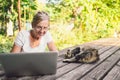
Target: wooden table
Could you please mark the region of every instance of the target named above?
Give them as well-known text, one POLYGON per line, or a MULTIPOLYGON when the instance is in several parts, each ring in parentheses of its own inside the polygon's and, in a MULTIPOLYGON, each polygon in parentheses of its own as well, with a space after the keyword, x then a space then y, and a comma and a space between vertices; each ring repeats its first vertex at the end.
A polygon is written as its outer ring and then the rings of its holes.
POLYGON ((85 45, 94 47, 99 50, 100 58, 100 59, 97 63, 93 64, 89 64, 73 63, 64 63, 62 62, 63 58, 63 56, 67 50, 68 48, 65 49, 60 51, 60 54, 58 58, 57 65, 57 73, 54 75, 35 76, 30 76, 20 77, 16 78, 18 77, 7 78, 2 74, 2 70, 1 69, 0 80, 120 80, 120 39, 116 38, 104 38, 106 39, 101 39, 90 42, 83 44, 71 47, 70 48, 70 49, 74 48, 78 46, 85 46, 85 45))

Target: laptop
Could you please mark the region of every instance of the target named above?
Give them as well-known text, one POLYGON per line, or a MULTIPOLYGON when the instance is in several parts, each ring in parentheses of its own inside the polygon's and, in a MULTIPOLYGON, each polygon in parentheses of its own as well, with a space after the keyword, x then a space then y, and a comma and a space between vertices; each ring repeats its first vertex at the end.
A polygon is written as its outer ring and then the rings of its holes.
POLYGON ((17 76, 15 77, 26 76, 33 76, 40 75, 51 74, 55 74, 56 72, 57 64, 57 60, 58 52, 40 52, 38 53, 1 53, 0 56, 0 63, 4 69, 5 73, 6 76, 10 77, 17 76))

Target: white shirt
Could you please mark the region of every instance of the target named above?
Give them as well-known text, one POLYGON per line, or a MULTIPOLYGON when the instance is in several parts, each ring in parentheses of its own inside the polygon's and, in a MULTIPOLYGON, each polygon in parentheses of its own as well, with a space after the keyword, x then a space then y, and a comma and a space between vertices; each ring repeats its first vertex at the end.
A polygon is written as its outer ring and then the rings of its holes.
POLYGON ((15 40, 15 45, 22 47, 22 52, 41 52, 45 51, 47 44, 48 43, 52 41, 52 37, 49 31, 47 31, 45 35, 41 37, 43 38, 40 39, 40 43, 39 46, 32 48, 30 45, 30 38, 29 40, 30 35, 30 31, 24 30, 23 30, 19 32, 15 40))

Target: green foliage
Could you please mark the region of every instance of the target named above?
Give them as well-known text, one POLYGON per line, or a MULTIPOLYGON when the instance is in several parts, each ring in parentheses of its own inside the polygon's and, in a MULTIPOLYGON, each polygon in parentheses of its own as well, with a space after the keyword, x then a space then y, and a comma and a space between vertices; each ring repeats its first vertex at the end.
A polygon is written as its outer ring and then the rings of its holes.
POLYGON ((34 10, 38 9, 37 8, 35 1, 36 0, 22 0, 21 3, 21 8, 22 16, 21 17, 26 19, 30 21, 31 17, 31 15, 35 14, 34 13, 34 10))
POLYGON ((1 41, 0 46, 0 53, 9 52, 10 52, 11 48, 12 49, 14 37, 7 37, 0 35, 0 43, 1 41))
MULTIPOLYGON (((0 22, 1 26, 0 24, 0 30, 2 27, 2 29, 6 30, 7 26, 7 23, 9 23, 10 19, 13 23, 15 27, 16 23, 18 26, 18 21, 17 23, 18 19, 18 8, 17 10, 18 4, 18 0, 0 0, 0 22)), ((22 20, 21 18, 22 24, 23 27, 26 22, 26 20, 27 18, 27 21, 31 21, 32 17, 30 17, 34 14, 34 10, 35 12, 37 5, 36 7, 35 3, 36 5, 35 0, 21 0, 21 9, 20 7, 21 11, 21 16, 22 20)), ((7 31, 5 31, 4 34, 7 34, 5 32, 7 31)))
POLYGON ((63 0, 59 3, 56 3, 58 4, 52 2, 47 4, 47 8, 46 9, 50 14, 52 19, 51 20, 54 24, 57 23, 56 27, 58 27, 62 30, 56 29, 55 26, 52 30, 53 35, 55 39, 56 43, 59 48, 60 49, 64 49, 64 48, 72 46, 86 42, 94 40, 101 38, 110 37, 112 37, 115 31, 120 31, 120 1, 118 0, 63 0), (69 29, 67 32, 66 28, 69 24, 72 18, 74 18, 74 27, 73 29, 69 31, 69 29), (64 25, 67 23, 68 25, 64 25))
MULTIPOLYGON (((51 30, 50 30, 52 34, 56 44, 59 50, 76 45, 77 45, 94 40, 101 38, 110 37, 112 37, 115 31, 119 32, 120 30, 120 0, 54 0, 57 2, 55 2, 52 0, 47 0, 49 1, 44 8, 50 15, 51 19, 51 30), (74 24, 74 26, 71 30, 68 26, 72 23, 74 24), (72 20, 74 21, 71 21, 72 20)), ((41 7, 34 6, 38 4, 33 2, 36 0, 22 0, 21 6, 22 14, 22 19, 25 23, 25 20, 31 21, 35 9, 41 8, 41 7)), ((5 11, 5 10, 9 9, 10 3, 9 4, 6 2, 7 0, 0 2, 0 12, 2 9, 2 12, 0 14, 3 18, 0 19, 2 21, 6 21, 6 19, 8 15, 5 11), (5 7, 7 8, 4 8, 5 7)), ((10 41, 8 41, 8 42, 0 44, 1 46, 2 51, 6 51, 4 50, 5 48, 9 48, 6 50, 9 51, 10 49, 10 47, 13 43, 10 41), (7 46, 7 45, 5 47, 2 45, 6 44, 8 44, 8 47, 7 46), (3 46, 4 48, 3 50, 3 46)), ((13 7, 14 5, 14 7, 12 15, 13 19, 17 19, 16 16, 17 16, 16 11, 17 13, 17 0, 15 0, 13 7)), ((6 40, 8 39, 4 38, 6 42, 6 40)), ((1 40, 3 37, 0 39, 1 40)))

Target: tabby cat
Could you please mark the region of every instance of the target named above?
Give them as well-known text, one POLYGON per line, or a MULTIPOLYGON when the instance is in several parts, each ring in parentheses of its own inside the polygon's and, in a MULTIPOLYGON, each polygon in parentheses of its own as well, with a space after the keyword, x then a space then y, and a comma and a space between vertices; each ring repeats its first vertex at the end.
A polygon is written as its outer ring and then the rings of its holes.
POLYGON ((75 56, 75 55, 80 53, 80 47, 76 47, 76 48, 72 50, 68 49, 67 52, 67 54, 65 54, 65 59, 69 59, 75 56))
POLYGON ((76 48, 72 50, 68 49, 66 54, 65 55, 65 60, 64 58, 63 62, 72 63, 94 63, 98 61, 99 59, 99 57, 98 50, 94 48, 88 47, 83 47, 82 49, 79 47, 76 48))

